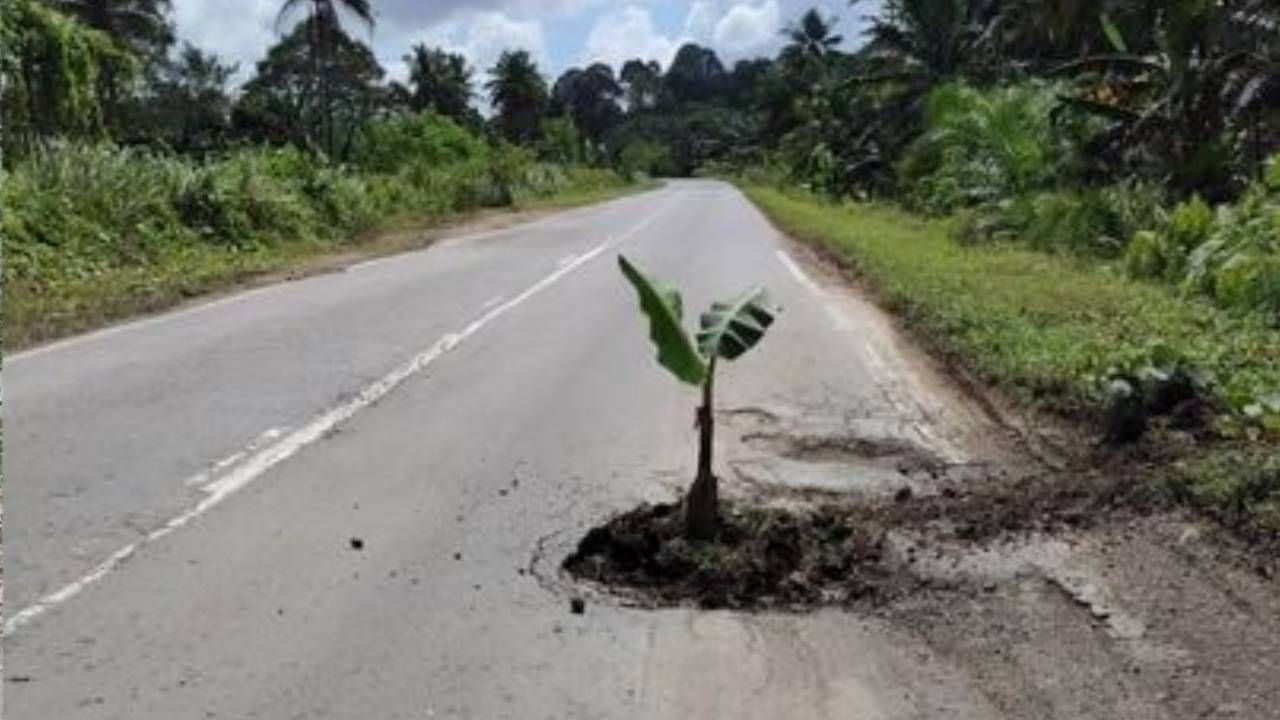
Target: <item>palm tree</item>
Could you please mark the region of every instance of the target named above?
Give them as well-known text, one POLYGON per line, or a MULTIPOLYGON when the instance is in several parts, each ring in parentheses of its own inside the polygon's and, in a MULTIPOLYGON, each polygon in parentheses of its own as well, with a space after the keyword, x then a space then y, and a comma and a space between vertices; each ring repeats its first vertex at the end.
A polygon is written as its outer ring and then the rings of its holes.
POLYGON ((470 102, 473 94, 472 85, 472 72, 463 56, 418 44, 404 59, 409 68, 409 83, 413 87, 409 99, 409 106, 417 111, 429 109, 460 122, 465 122, 470 114, 470 102))
POLYGON ((929 83, 954 77, 969 68, 976 48, 980 45, 984 24, 982 20, 986 3, 967 0, 887 0, 882 15, 872 18, 872 26, 867 32, 866 56, 898 79, 914 78, 929 83))
POLYGON ((325 128, 325 147, 328 154, 332 155, 334 150, 334 128, 328 78, 322 68, 327 64, 334 37, 342 31, 342 13, 346 12, 359 20, 371 30, 375 23, 375 18, 371 0, 285 0, 277 17, 277 26, 305 7, 311 32, 310 40, 312 60, 313 82, 319 89, 325 128))
POLYGON ((546 82, 529 53, 523 50, 515 51, 504 51, 489 72, 491 77, 485 86, 489 93, 491 101, 497 112, 496 120, 500 133, 513 143, 526 144, 536 139, 542 117, 548 104, 548 91, 546 82))
POLYGON ((842 41, 844 37, 833 33, 834 18, 826 19, 815 9, 811 9, 803 15, 799 21, 788 26, 780 32, 791 42, 782 50, 782 60, 790 65, 808 66, 825 61, 842 41))

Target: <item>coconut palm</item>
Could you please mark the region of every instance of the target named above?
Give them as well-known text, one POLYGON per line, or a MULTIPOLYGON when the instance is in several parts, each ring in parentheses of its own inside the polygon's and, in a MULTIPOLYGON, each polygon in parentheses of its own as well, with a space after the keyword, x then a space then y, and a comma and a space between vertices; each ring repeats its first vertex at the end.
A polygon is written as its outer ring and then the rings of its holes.
POLYGON ((789 39, 789 43, 783 50, 781 56, 784 62, 794 65, 810 65, 824 61, 831 55, 843 40, 843 37, 833 32, 834 18, 826 19, 815 9, 810 9, 796 22, 782 30, 782 35, 789 39))
POLYGON ((490 80, 484 85, 497 112, 495 121, 500 133, 511 142, 519 144, 529 144, 537 138, 541 121, 548 104, 549 96, 546 82, 528 51, 504 51, 489 72, 490 80))
POLYGON ((462 122, 466 121, 470 113, 470 102, 473 94, 472 85, 472 72, 463 56, 418 44, 404 59, 409 68, 409 83, 412 88, 408 104, 415 110, 431 109, 438 113, 462 122))

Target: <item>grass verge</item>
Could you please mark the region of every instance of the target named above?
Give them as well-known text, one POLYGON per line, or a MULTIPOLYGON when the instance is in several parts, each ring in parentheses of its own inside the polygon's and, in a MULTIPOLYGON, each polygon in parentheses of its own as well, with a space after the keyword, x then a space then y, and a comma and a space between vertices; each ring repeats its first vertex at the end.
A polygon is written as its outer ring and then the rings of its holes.
POLYGON ((742 189, 785 233, 831 252, 870 284, 883 303, 944 359, 1024 405, 1081 422, 1096 423, 1106 416, 1110 401, 1106 380, 1118 374, 1172 361, 1198 377, 1210 399, 1209 429, 1176 436, 1187 445, 1174 449, 1158 473, 1169 496, 1200 506, 1235 528, 1272 537, 1280 536, 1280 460, 1276 460, 1278 430, 1253 405, 1280 392, 1280 332, 1259 317, 1229 314, 1197 299, 1181 297, 1161 286, 1129 280, 1104 264, 1007 245, 961 245, 950 239, 948 221, 923 219, 892 208, 860 204, 833 204, 810 195, 749 184, 742 189))

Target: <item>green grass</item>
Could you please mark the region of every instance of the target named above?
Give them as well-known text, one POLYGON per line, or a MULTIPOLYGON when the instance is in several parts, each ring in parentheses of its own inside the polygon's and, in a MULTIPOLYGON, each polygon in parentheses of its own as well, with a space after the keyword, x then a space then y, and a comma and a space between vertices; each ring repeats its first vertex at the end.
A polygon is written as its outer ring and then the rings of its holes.
POLYGON ((107 147, 59 146, 0 177, 0 203, 5 209, 0 232, 4 238, 5 346, 10 351, 144 313, 171 307, 183 300, 234 286, 250 278, 322 268, 351 255, 383 254, 422 246, 429 241, 427 230, 470 216, 481 210, 558 208, 601 201, 638 188, 610 171, 539 164, 513 154, 447 164, 415 163, 389 174, 369 173, 327 163, 291 150, 246 149, 203 164, 174 156, 107 147))
POLYGON ((1215 423, 1222 439, 1188 454, 1170 468, 1177 496, 1211 509, 1237 526, 1280 533, 1280 468, 1262 469, 1257 460, 1274 454, 1276 431, 1270 416, 1253 412, 1259 401, 1280 392, 1280 333, 1258 316, 1233 315, 1159 285, 1132 281, 1106 264, 1002 244, 963 246, 950 239, 948 221, 923 219, 892 208, 858 204, 831 204, 813 196, 748 185, 744 190, 786 233, 819 246, 845 261, 870 284, 883 303, 938 354, 1025 405, 1087 423, 1100 419, 1107 403, 1103 380, 1112 370, 1139 367, 1154 357, 1176 357, 1179 364, 1203 376, 1219 413, 1215 423))

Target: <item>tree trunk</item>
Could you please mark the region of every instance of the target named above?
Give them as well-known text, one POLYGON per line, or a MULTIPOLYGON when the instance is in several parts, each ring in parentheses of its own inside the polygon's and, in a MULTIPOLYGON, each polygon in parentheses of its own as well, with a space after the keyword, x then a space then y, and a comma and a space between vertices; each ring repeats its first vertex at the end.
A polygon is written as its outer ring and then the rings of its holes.
POLYGON ((697 412, 697 422, 699 430, 699 449, 697 475, 685 501, 687 532, 690 537, 698 539, 709 539, 714 538, 719 522, 718 483, 712 468, 714 440, 713 387, 715 359, 711 360, 702 389, 702 403, 697 412))

